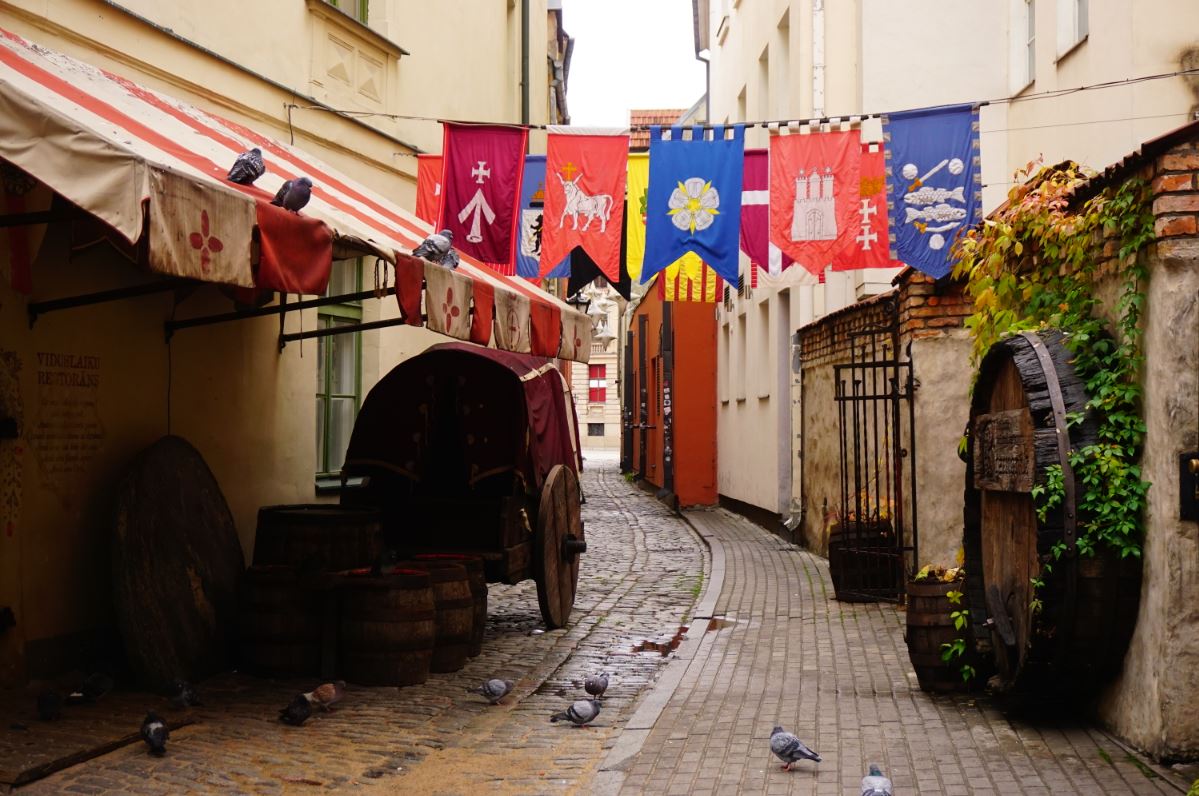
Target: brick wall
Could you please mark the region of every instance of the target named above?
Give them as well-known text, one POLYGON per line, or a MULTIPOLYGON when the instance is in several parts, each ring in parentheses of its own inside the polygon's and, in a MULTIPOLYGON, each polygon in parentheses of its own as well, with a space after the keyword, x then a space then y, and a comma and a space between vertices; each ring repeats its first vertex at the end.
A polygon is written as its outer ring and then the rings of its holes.
POLYGON ((944 334, 950 329, 962 328, 965 318, 973 311, 972 302, 964 292, 965 284, 947 279, 939 281, 914 270, 908 270, 901 273, 897 279, 899 291, 899 313, 900 333, 905 340, 933 338, 944 334))

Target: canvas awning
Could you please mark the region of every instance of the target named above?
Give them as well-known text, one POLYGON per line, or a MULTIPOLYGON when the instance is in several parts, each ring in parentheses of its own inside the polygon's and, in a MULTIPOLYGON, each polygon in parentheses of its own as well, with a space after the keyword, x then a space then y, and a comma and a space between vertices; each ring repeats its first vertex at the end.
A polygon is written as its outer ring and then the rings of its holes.
MULTIPOLYGON (((430 328, 453 337, 471 340, 471 324, 428 311, 445 303, 416 272, 423 267, 405 255, 432 231, 427 223, 303 151, 261 135, 245 127, 0 29, 0 156, 100 220, 131 244, 147 243, 149 268, 174 276, 240 286, 312 294, 324 292, 333 257, 375 256, 397 265, 397 294, 404 309, 424 306, 430 328), (308 176, 314 184, 312 199, 299 218, 268 203, 284 180, 308 176), (250 188, 224 180, 237 155, 253 146, 261 149, 269 171, 250 188)), ((494 295, 494 305, 482 308, 485 319, 494 307, 529 306, 530 312, 495 319, 502 333, 489 335, 497 347, 586 362, 590 352, 590 320, 563 302, 528 283, 498 274, 464 255, 455 280, 435 279, 437 289, 470 289, 477 298, 494 295), (511 333, 511 324, 529 324, 525 333, 511 333)))

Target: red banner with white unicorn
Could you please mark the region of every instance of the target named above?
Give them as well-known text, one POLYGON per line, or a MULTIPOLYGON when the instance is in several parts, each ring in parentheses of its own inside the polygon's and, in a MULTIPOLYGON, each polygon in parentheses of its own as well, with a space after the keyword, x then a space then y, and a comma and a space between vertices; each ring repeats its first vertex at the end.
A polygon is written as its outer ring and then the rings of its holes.
POLYGON ((575 248, 582 248, 613 283, 618 282, 620 275, 620 244, 623 225, 629 139, 626 130, 614 130, 550 126, 547 142, 546 184, 541 253, 541 275, 545 276, 575 248))

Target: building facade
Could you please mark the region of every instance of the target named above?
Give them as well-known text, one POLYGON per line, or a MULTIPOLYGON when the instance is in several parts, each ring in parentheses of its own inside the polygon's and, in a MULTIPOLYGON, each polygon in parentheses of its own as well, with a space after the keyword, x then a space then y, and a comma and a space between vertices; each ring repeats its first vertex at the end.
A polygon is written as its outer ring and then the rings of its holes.
POLYGON ((594 322, 590 361, 570 363, 570 379, 578 418, 580 442, 584 451, 593 450, 615 451, 619 448, 621 438, 620 387, 621 381, 619 328, 625 301, 604 280, 600 279, 580 291, 581 296, 589 301, 587 312, 594 322))
MULTIPOLYGON (((397 363, 446 338, 415 325, 294 342, 280 352, 278 335, 399 318, 397 302, 366 299, 287 313, 285 323, 268 316, 177 333, 164 347, 163 321, 228 311, 231 302, 216 286, 202 285, 180 296, 164 292, 47 316, 31 329, 25 310, 30 302, 139 285, 149 275, 103 246, 73 252, 69 224, 31 225, 22 245, 32 264, 32 293, 15 289, 12 238, 0 242, 0 343, 6 416, 24 408, 15 442, 4 438, 5 494, 0 552, 0 606, 14 607, 19 624, 0 638, 0 680, 8 682, 52 672, 68 662, 75 649, 92 654, 112 633, 113 610, 105 562, 111 535, 104 500, 134 454, 167 432, 185 437, 202 452, 230 507, 247 561, 252 554, 257 509, 262 505, 336 500, 335 484, 358 406, 368 390, 397 363), (88 362, 96 390, 81 397, 89 442, 71 448, 69 467, 53 463, 59 452, 38 429, 53 428, 56 399, 39 386, 39 353, 43 362, 88 362)), ((397 208, 395 221, 415 200, 416 152, 441 148, 439 117, 541 123, 568 119, 564 94, 570 42, 562 30, 560 2, 537 0, 471 4, 471 14, 446 5, 390 0, 254 4, 219 2, 201 8, 178 3, 69 1, 50 3, 0 3, 0 29, 217 115, 250 131, 297 147, 397 208), (447 70, 450 49, 469 45, 477 71, 447 70), (411 34, 424 30, 453 30, 449 43, 411 34)), ((380 277, 373 257, 335 260, 328 294, 368 290, 380 277)))
MULTIPOLYGON (((1180 0, 1166 0, 1149 14, 1116 0, 974 0, 949 4, 928 0, 898 4, 880 0, 783 0, 749 3, 738 0, 695 0, 696 55, 709 61, 710 119, 725 122, 841 117, 964 102, 990 102, 979 110, 984 214, 1004 200, 1016 170, 1039 158, 1051 164, 1067 157, 1096 168, 1115 160, 1142 142, 1191 118, 1198 98, 1195 77, 1173 74, 1195 66, 1199 7, 1180 0), (1169 77, 1072 93, 1062 90, 1155 74, 1169 77), (935 79, 916 78, 917 70, 936 75, 935 79)), ((842 307, 888 290, 896 270, 825 271, 819 281, 795 267, 753 289, 744 256, 740 289, 730 285, 719 311, 718 358, 720 491, 723 496, 762 509, 794 524, 805 509, 799 477, 799 386, 792 370, 792 338, 796 329, 842 307)), ((767 146, 768 132, 760 127, 747 130, 747 147, 767 146)), ((861 124, 865 140, 882 140, 879 120, 870 118, 861 124)))

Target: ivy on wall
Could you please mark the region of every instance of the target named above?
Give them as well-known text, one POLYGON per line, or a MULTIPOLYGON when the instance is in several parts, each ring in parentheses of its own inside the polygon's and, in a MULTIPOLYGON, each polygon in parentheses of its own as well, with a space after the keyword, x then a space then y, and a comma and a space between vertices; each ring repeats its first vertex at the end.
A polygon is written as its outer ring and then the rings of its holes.
MULTIPOLYGON (((1098 422, 1098 442, 1070 452, 1069 460, 1078 484, 1079 553, 1092 556, 1101 544, 1123 556, 1140 556, 1143 537, 1142 518, 1149 484, 1143 480, 1139 462, 1146 429, 1141 411, 1143 354, 1141 320, 1147 271, 1139 252, 1155 237, 1149 185, 1139 177, 1106 188, 1085 202, 1075 202, 1072 192, 1089 177, 1075 162, 1049 167, 1030 164, 1016 176, 1027 180, 1010 191, 1008 204, 957 241, 955 277, 965 279, 975 312, 965 322, 972 335, 974 365, 1000 339, 1021 331, 1052 327, 1063 331, 1076 373, 1085 382, 1089 399, 1086 409, 1098 422), (1109 329, 1100 312, 1099 283, 1112 277, 1119 281, 1115 329, 1109 329), (1113 257, 1103 260, 1105 242, 1115 242, 1113 257)), ((1056 465, 1032 491, 1041 518, 1063 499, 1061 467, 1056 465)), ((1053 550, 1058 558, 1066 550, 1064 541, 1053 550)), ((1083 419, 1077 413, 1067 419, 1074 425, 1083 419)))

